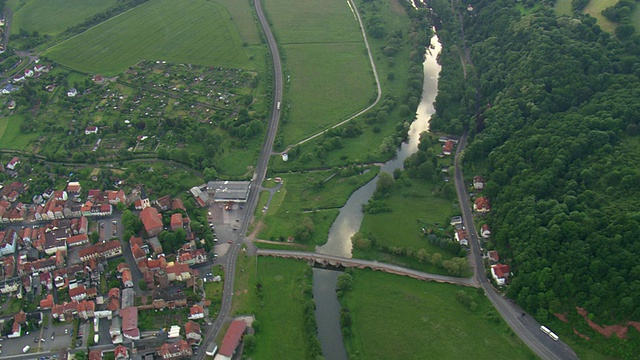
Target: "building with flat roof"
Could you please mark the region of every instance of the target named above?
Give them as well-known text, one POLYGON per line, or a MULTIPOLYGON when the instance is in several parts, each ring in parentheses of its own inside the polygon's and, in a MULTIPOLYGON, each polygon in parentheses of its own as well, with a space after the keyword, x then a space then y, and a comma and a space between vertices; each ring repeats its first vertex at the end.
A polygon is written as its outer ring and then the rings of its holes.
POLYGON ((248 181, 209 181, 207 184, 207 190, 209 193, 213 193, 213 202, 226 202, 230 201, 243 203, 247 201, 251 183, 248 181))

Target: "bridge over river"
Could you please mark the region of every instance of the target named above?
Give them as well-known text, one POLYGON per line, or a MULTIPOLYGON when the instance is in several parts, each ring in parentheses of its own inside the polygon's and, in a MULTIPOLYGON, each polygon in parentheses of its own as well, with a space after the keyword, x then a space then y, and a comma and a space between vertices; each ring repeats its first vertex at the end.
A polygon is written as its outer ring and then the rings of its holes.
POLYGON ((322 266, 345 267, 354 267, 360 269, 370 269, 413 278, 425 281, 433 281, 443 283, 448 283, 472 287, 480 287, 472 278, 464 278, 427 273, 390 264, 367 260, 348 258, 316 253, 282 250, 259 249, 256 255, 263 256, 268 256, 286 258, 291 258, 301 260, 306 260, 322 266))

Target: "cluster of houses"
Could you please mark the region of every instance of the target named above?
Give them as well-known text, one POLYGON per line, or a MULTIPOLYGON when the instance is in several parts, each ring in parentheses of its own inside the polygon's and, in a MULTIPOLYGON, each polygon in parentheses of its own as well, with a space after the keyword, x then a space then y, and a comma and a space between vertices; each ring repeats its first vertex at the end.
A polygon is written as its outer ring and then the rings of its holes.
POLYGON ((500 287, 506 284, 509 278, 510 271, 509 266, 505 264, 501 264, 498 252, 495 250, 490 250, 487 254, 491 267, 491 273, 493 278, 500 287))
POLYGON ((34 196, 32 204, 25 204, 17 200, 21 194, 28 190, 28 185, 15 181, 0 190, 0 223, 18 223, 28 221, 50 221, 58 219, 65 219, 85 217, 108 216, 113 214, 113 206, 126 201, 126 196, 122 190, 90 190, 86 201, 82 202, 79 198, 81 187, 78 182, 69 182, 66 189, 57 191, 49 190, 34 196))
POLYGON ((40 64, 36 64, 33 68, 27 68, 22 72, 15 75, 11 80, 15 83, 19 83, 24 81, 27 79, 35 76, 36 77, 43 73, 48 73, 51 69, 51 67, 40 64))

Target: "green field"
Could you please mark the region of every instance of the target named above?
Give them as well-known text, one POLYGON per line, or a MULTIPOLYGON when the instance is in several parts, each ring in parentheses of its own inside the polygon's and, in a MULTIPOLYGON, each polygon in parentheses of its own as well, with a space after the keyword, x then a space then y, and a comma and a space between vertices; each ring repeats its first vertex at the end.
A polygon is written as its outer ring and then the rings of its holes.
POLYGON ((0 144, 3 149, 27 150, 34 140, 38 138, 39 134, 22 134, 20 130, 20 126, 23 120, 23 115, 12 115, 7 117, 0 117, 0 144))
POLYGON ((347 293, 343 303, 350 311, 352 320, 352 336, 345 339, 345 344, 351 359, 534 359, 534 355, 507 326, 486 297, 475 289, 445 284, 430 283, 384 273, 357 270, 354 274, 353 289, 347 293), (474 311, 456 299, 456 293, 461 290, 465 291, 478 306, 474 311))
POLYGON ((365 107, 375 99, 375 89, 373 76, 357 21, 345 0, 310 1, 266 0, 264 6, 278 42, 282 49, 282 54, 285 66, 284 72, 286 89, 285 102, 286 109, 280 129, 284 145, 289 145, 341 121, 365 107))
POLYGON ((261 30, 259 24, 254 16, 253 3, 251 0, 214 0, 217 2, 225 6, 238 30, 243 42, 245 42, 249 45, 257 45, 261 44, 261 35, 260 37, 261 30))
POLYGON ((609 33, 613 33, 617 25, 616 23, 612 22, 606 18, 601 14, 602 10, 615 5, 619 0, 591 0, 582 13, 588 14, 593 17, 597 19, 597 24, 605 31, 609 33))
POLYGON ((21 28, 31 33, 35 31, 43 35, 55 35, 61 33, 69 27, 81 23, 84 19, 104 11, 117 4, 118 0, 9 0, 6 5, 13 10, 12 25, 12 33, 18 33, 21 28))
POLYGON ((307 217, 313 221, 315 231, 308 242, 319 245, 326 243, 329 229, 337 217, 339 210, 354 191, 372 179, 378 173, 378 167, 364 174, 343 177, 339 175, 331 177, 334 171, 330 170, 305 173, 275 174, 282 177, 284 185, 274 196, 268 209, 263 218, 264 226, 258 238, 269 240, 286 239, 294 234, 295 228, 307 217), (323 185, 319 186, 322 181, 323 185))
POLYGON ((258 258, 256 267, 256 258, 241 255, 237 265, 242 271, 236 271, 236 277, 233 307, 233 313, 237 315, 244 314, 253 314, 260 323, 260 327, 256 334, 256 349, 251 359, 288 359, 295 360, 307 358, 308 339, 304 329, 304 317, 302 304, 303 298, 301 291, 306 281, 304 277, 305 271, 308 267, 305 262, 300 261, 262 257, 258 258), (256 283, 261 284, 261 296, 256 293, 256 283))
POLYGON ((566 15, 570 16, 572 13, 571 0, 556 0, 556 2, 554 8, 557 15, 566 15))
POLYGON ((150 1, 98 25, 47 50, 45 56, 63 65, 83 72, 115 75, 142 60, 161 60, 178 63, 187 63, 199 65, 212 65, 235 68, 254 68, 242 46, 240 35, 224 6, 210 1, 202 0, 195 0, 183 3, 179 7, 172 0, 150 0, 150 1))

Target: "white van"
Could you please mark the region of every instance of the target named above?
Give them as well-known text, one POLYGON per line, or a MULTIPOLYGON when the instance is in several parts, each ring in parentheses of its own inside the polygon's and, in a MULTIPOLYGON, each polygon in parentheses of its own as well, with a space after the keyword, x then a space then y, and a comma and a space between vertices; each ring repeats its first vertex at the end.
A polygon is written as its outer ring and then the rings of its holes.
POLYGON ((24 352, 22 353, 26 353, 30 350, 30 346, 28 345, 24 347, 22 351, 24 352))

